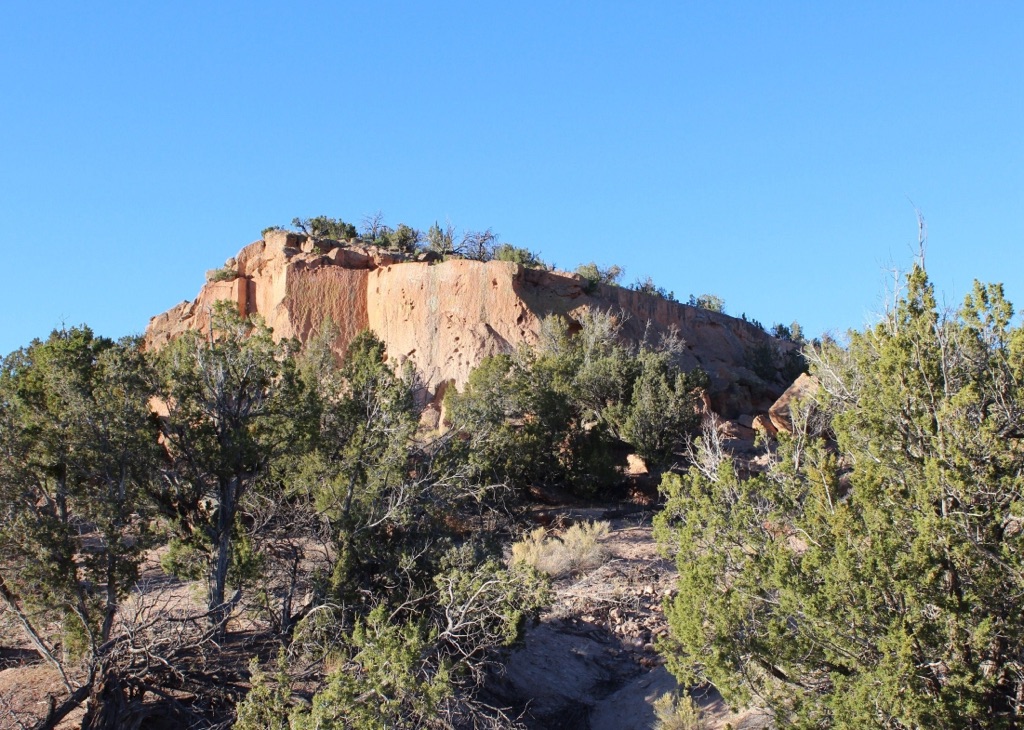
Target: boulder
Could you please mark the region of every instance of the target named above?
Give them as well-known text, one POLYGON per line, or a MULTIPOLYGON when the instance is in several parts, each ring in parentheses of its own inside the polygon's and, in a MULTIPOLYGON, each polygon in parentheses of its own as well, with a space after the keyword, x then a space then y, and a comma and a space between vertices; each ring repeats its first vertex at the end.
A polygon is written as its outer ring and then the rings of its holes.
POLYGON ((307 241, 308 237, 304 234, 294 232, 280 229, 276 229, 266 231, 263 239, 268 247, 278 250, 288 248, 301 249, 303 243, 307 241))
POLYGON ((794 404, 811 396, 816 392, 819 386, 819 382, 815 377, 805 373, 800 375, 797 379, 775 402, 768 411, 769 418, 778 431, 783 431, 789 433, 793 432, 792 414, 791 410, 794 404))
POLYGON ((717 429, 719 435, 726 439, 745 441, 752 441, 756 438, 756 433, 754 429, 743 425, 737 421, 727 420, 723 420, 718 422, 717 429))
POLYGON ((765 433, 768 437, 775 437, 779 431, 767 414, 759 414, 753 418, 752 427, 756 431, 765 433))

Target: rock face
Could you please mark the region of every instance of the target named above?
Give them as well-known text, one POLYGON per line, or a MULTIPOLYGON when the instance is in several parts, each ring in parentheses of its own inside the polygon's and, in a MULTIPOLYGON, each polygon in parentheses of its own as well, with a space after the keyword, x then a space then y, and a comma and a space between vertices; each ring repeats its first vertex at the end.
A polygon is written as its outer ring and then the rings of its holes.
POLYGON ((463 386, 471 370, 486 356, 538 343, 542 319, 553 314, 567 317, 571 329, 585 310, 614 311, 625 319, 621 333, 632 341, 659 337, 675 330, 685 343, 681 357, 683 368, 701 367, 710 375, 710 406, 725 417, 766 411, 788 384, 779 381, 768 382, 754 374, 747 365, 749 351, 768 342, 781 352, 794 346, 771 338, 755 325, 725 315, 613 286, 595 286, 573 274, 526 268, 511 262, 443 261, 420 260, 368 246, 314 243, 303 235, 285 231, 268 231, 265 238, 243 248, 224 268, 213 272, 195 300, 184 302, 153 318, 146 330, 146 346, 157 349, 188 329, 208 329, 212 304, 219 300, 232 301, 243 315, 259 314, 273 330, 276 337, 297 337, 304 342, 329 317, 340 329, 333 348, 340 356, 361 329, 370 328, 383 340, 396 365, 409 360, 423 380, 426 401, 439 399, 448 385, 463 386))

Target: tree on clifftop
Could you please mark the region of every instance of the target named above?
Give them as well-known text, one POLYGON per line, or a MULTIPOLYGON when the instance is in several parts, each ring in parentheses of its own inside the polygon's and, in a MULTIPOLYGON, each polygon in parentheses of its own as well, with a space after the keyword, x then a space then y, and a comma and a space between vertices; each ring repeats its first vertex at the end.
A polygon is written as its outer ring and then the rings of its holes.
POLYGON ((687 475, 665 477, 666 509, 657 522, 661 541, 677 559, 680 592, 668 608, 672 637, 664 646, 672 670, 685 685, 710 680, 731 703, 759 702, 771 709, 780 725, 804 728, 1017 728, 1024 712, 1024 502, 1024 329, 1010 326, 1012 311, 999 286, 977 285, 956 314, 940 314, 924 270, 916 267, 908 277, 906 294, 876 327, 852 335, 847 349, 829 343, 809 355, 821 386, 814 402, 798 410, 796 434, 782 438, 775 461, 765 474, 742 481, 730 460, 707 443, 687 475))

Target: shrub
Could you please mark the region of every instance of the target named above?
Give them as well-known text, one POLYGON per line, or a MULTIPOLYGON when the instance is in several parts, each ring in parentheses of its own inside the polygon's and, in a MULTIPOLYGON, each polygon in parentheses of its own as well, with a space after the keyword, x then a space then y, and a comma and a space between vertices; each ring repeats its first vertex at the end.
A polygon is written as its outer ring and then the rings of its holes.
POLYGON ((294 218, 291 224, 317 242, 327 240, 345 241, 356 238, 358 234, 355 226, 340 219, 336 219, 325 216, 318 216, 311 218, 294 218))
POLYGON ((700 717, 699 709, 693 699, 687 696, 681 697, 674 693, 666 693, 656 700, 653 705, 656 717, 655 730, 702 730, 705 726, 700 717))
POLYGON ((575 271, 576 274, 586 279, 589 283, 587 288, 588 292, 596 291, 598 284, 612 285, 618 285, 619 281, 626 271, 623 268, 616 265, 612 265, 608 267, 599 267, 594 261, 577 267, 575 271))
POLYGON ((494 481, 516 486, 556 484, 582 496, 595 496, 620 484, 624 455, 616 442, 625 442, 647 458, 667 462, 696 427, 695 414, 706 379, 702 372, 682 373, 671 351, 671 337, 652 349, 646 342, 638 350, 620 339, 621 317, 608 312, 588 312, 578 315, 579 332, 569 333, 569 323, 558 316, 545 318, 537 351, 524 348, 513 355, 503 354, 486 359, 471 373, 464 391, 448 390, 445 400, 448 423, 465 435, 465 458, 472 471, 494 481))
POLYGON ((399 224, 398 227, 392 230, 386 227, 382 233, 374 242, 376 245, 405 253, 410 253, 414 251, 423 238, 423 234, 418 230, 405 224, 399 224))
POLYGON ((712 294, 703 294, 696 296, 691 294, 687 303, 691 306, 697 307, 711 311, 721 313, 725 313, 725 307, 724 300, 716 295, 712 294))
POLYGON ((846 348, 830 342, 807 352, 819 384, 812 401, 824 423, 814 424, 801 412, 794 433, 780 437, 775 457, 765 472, 741 479, 743 464, 724 459, 709 469, 698 460, 686 475, 668 474, 661 483, 667 502, 655 522, 656 535, 679 569, 679 594, 665 607, 672 634, 662 644, 669 668, 683 685, 711 682, 729 704, 745 704, 755 697, 775 716, 776 726, 811 728, 1017 728, 1024 687, 1020 658, 1024 653, 1024 617, 1019 606, 1024 587, 1024 537, 1021 530, 1021 475, 1024 471, 1021 414, 1024 410, 1024 327, 1011 325, 1014 313, 1000 286, 977 284, 958 312, 940 308, 923 268, 916 266, 907 278, 903 297, 871 328, 850 334, 846 348))
POLYGON ((230 281, 238 278, 238 273, 236 269, 229 267, 222 267, 212 272, 209 277, 209 281, 213 282, 230 281))
POLYGON ((526 248, 517 247, 508 243, 504 243, 497 246, 492 253, 492 260, 512 262, 531 268, 542 268, 545 266, 543 261, 533 252, 526 248))
POLYGON ((657 296, 670 301, 677 301, 673 292, 668 290, 655 284, 652 278, 649 276, 644 279, 637 279, 630 288, 635 291, 649 295, 657 296))
POLYGON ((608 551, 601 543, 610 534, 610 526, 607 521, 574 524, 560 536, 549 536, 545 528, 540 527, 530 532, 522 539, 512 545, 512 564, 523 563, 553 577, 577 573, 597 567, 608 559, 608 551))

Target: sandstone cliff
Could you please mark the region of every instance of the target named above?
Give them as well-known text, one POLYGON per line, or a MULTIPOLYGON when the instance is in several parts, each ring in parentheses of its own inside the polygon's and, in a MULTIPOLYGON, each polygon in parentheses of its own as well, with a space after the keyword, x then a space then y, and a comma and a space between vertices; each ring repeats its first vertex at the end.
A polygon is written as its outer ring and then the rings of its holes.
POLYGON ((234 302, 243 314, 260 314, 278 337, 308 338, 328 316, 341 328, 334 348, 341 354, 358 331, 370 327, 386 344, 389 355, 396 363, 411 362, 424 381, 427 401, 437 401, 449 385, 463 386, 470 372, 484 357, 538 341, 542 319, 556 313, 573 321, 587 308, 625 313, 624 336, 636 341, 648 334, 656 337, 674 328, 685 343, 682 366, 703 368, 711 376, 710 406, 725 418, 765 412, 789 383, 761 379, 747 367, 751 350, 767 345, 783 351, 793 346, 773 339, 757 327, 736 318, 614 286, 588 287, 588 282, 573 274, 525 268, 515 263, 462 260, 433 261, 400 256, 368 246, 313 243, 301 234, 269 230, 264 239, 246 246, 220 270, 210 273, 196 300, 184 302, 153 318, 146 329, 147 347, 158 348, 187 329, 207 328, 211 303, 224 299, 234 302))

